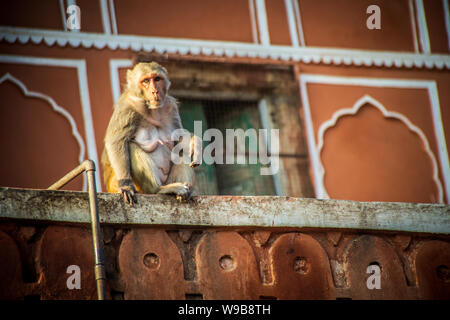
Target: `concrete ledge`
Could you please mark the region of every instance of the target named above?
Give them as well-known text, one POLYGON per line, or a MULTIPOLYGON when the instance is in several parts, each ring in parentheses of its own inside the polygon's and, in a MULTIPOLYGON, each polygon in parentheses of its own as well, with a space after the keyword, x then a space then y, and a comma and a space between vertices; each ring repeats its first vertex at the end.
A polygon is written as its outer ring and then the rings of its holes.
MULTIPOLYGON (((195 226, 204 227, 277 227, 353 229, 450 234, 450 205, 377 202, 361 202, 338 200, 326 200, 263 196, 253 197, 231 196, 200 196, 188 203, 179 203, 171 196, 138 195, 138 204, 133 207, 125 205, 118 194, 98 193, 99 212, 101 223, 110 224, 195 226)), ((30 189, 0 188, 0 218, 25 219, 78 223, 89 223, 89 206, 87 192, 38 190, 30 189)))

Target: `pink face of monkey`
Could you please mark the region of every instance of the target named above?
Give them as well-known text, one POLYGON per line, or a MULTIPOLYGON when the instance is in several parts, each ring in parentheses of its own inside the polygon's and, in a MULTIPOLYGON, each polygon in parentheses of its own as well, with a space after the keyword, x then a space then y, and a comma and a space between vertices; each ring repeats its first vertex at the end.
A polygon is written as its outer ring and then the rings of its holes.
POLYGON ((127 71, 127 88, 134 97, 136 98, 145 100, 145 105, 151 109, 155 109, 163 107, 167 96, 170 85, 167 70, 156 62, 140 62, 133 67, 133 69, 127 71))
POLYGON ((161 75, 157 73, 152 73, 143 76, 140 78, 139 83, 140 88, 143 90, 145 99, 147 102, 149 107, 152 109, 158 108, 162 106, 166 97, 167 93, 167 87, 165 78, 161 75))

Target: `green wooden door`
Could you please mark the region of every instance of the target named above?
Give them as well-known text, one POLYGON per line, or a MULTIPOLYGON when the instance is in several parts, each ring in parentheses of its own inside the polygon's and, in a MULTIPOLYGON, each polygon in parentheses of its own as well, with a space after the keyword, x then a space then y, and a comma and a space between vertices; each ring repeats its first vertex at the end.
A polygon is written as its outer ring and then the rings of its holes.
MULTIPOLYGON (((216 180, 215 167, 211 165, 207 165, 203 161, 202 164, 195 168, 196 179, 195 186, 195 190, 198 195, 215 195, 219 194, 216 180)), ((180 101, 180 114, 183 126, 187 130, 192 133, 194 133, 194 121, 202 121, 202 137, 204 132, 208 127, 206 117, 201 103, 189 101, 180 101)), ((207 145, 207 141, 203 143, 203 149, 207 145)))
MULTIPOLYGON (((245 138, 245 146, 238 146, 235 139, 235 153, 237 157, 240 154, 245 156, 245 164, 232 164, 216 165, 216 173, 219 189, 221 194, 232 195, 271 195, 275 194, 272 176, 265 176, 260 174, 261 165, 258 161, 256 164, 249 164, 249 158, 248 153, 258 153, 258 133, 257 139, 252 141, 252 139, 245 138)), ((243 103, 238 107, 230 108, 229 112, 223 113, 221 117, 215 120, 215 126, 223 132, 224 137, 226 137, 226 129, 241 129, 246 130, 252 128, 256 129, 256 133, 260 127, 260 118, 258 108, 252 103, 243 103)), ((224 152, 230 152, 228 149, 224 152)))
MULTIPOLYGON (((241 150, 246 159, 246 164, 221 164, 208 165, 204 163, 195 169, 196 175, 196 190, 198 194, 245 195, 274 195, 275 193, 272 176, 265 176, 260 174, 261 165, 259 163, 255 164, 249 164, 247 153, 252 152, 257 154, 258 150, 258 134, 256 141, 250 141, 250 139, 245 139, 245 147, 235 145, 235 150, 241 150)), ((217 128, 222 132, 224 140, 224 148, 226 148, 226 129, 242 129, 245 131, 251 128, 260 129, 260 118, 259 111, 255 103, 248 102, 205 101, 199 101, 181 100, 180 107, 180 112, 182 121, 184 128, 191 132, 194 132, 194 121, 202 121, 202 133, 209 128, 217 128)), ((203 149, 207 146, 209 142, 203 142, 203 149)), ((225 153, 228 151, 225 149, 223 153, 225 162, 225 153)))

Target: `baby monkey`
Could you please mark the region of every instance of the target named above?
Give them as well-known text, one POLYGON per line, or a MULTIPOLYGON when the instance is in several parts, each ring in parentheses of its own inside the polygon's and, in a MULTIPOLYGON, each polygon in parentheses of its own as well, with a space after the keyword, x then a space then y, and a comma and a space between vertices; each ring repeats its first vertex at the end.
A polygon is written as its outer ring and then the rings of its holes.
POLYGON ((122 194, 125 202, 131 205, 136 201, 135 192, 154 194, 175 194, 178 200, 185 200, 190 198, 192 194, 195 175, 193 168, 201 163, 201 139, 195 136, 183 136, 178 143, 184 144, 183 150, 189 150, 189 161, 192 156, 192 162, 175 164, 171 160, 171 151, 177 142, 172 140, 174 131, 182 127, 176 99, 168 95, 170 84, 167 70, 156 62, 146 63, 141 62, 135 65, 133 69, 127 71, 127 84, 126 89, 117 102, 106 131, 105 140, 105 146, 102 156, 102 163, 104 170, 104 179, 108 192, 118 192, 122 194))

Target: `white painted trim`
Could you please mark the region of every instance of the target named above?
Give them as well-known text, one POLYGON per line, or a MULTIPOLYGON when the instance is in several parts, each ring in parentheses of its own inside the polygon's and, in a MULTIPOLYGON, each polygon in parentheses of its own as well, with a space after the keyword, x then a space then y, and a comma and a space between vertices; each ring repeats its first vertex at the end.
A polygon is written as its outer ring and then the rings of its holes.
MULTIPOLYGON (((327 130, 335 126, 340 117, 348 115, 356 115, 359 111, 361 107, 368 103, 379 110, 385 118, 393 118, 401 121, 412 131, 420 137, 425 147, 425 151, 431 160, 433 168, 433 178, 438 190, 438 199, 440 203, 444 202, 442 186, 438 173, 439 169, 438 164, 429 144, 428 140, 422 130, 415 125, 405 116, 397 112, 387 111, 385 107, 380 102, 368 95, 365 95, 356 102, 352 108, 339 109, 339 110, 335 112, 331 118, 323 123, 319 128, 318 133, 318 147, 317 145, 319 159, 324 145, 324 136, 327 130)), ((319 178, 324 186, 324 178, 325 170, 321 165, 319 174, 320 174, 319 178)), ((329 198, 328 193, 325 197, 329 198)))
POLYGON ((439 150, 439 155, 442 168, 442 174, 444 178, 444 182, 446 187, 446 196, 450 205, 450 166, 449 157, 445 135, 440 108, 439 95, 436 82, 432 80, 432 83, 430 83, 428 88, 430 100, 432 108, 432 113, 434 124, 434 129, 437 142, 439 150))
POLYGON ((111 27, 108 9, 108 5, 107 0, 99 0, 100 2, 101 13, 103 28, 105 34, 110 35, 111 33, 111 27))
POLYGON ((77 69, 79 86, 80 88, 81 101, 84 121, 87 140, 88 152, 90 159, 94 161, 97 165, 97 170, 95 171, 96 177, 96 188, 98 192, 101 192, 101 182, 99 173, 100 171, 99 169, 100 163, 98 159, 97 148, 96 144, 94 127, 93 123, 92 114, 90 103, 89 88, 88 84, 86 64, 85 60, 80 60, 79 65, 77 69))
MULTIPOLYGON (((81 136, 79 132, 75 121, 71 114, 65 109, 57 104, 54 99, 47 95, 37 92, 33 91, 29 91, 25 84, 9 73, 5 73, 0 79, 0 85, 5 81, 9 81, 13 83, 18 86, 21 90, 25 97, 37 98, 41 99, 45 101, 52 107, 53 111, 62 115, 69 123, 71 127, 71 131, 73 136, 78 144, 80 148, 78 159, 79 163, 83 162, 85 157, 85 145, 81 136)), ((86 177, 87 176, 83 175, 83 190, 87 190, 87 184, 86 177)))
POLYGON ((444 12, 445 23, 447 36, 448 40, 448 48, 450 51, 450 12, 448 0, 442 0, 443 4, 444 12))
POLYGON ((117 23, 115 11, 115 7, 114 0, 109 0, 109 5, 111 20, 112 30, 113 34, 117 35, 118 33, 117 23))
POLYGON ((267 18, 267 14, 265 4, 265 0, 255 0, 256 5, 257 17, 259 32, 261 43, 262 45, 266 46, 270 46, 270 40, 268 23, 267 18))
POLYGON ((64 31, 68 31, 67 28, 66 21, 67 23, 66 10, 64 3, 64 0, 59 0, 59 3, 62 20, 63 26, 64 31))
MULTIPOLYGON (((263 128, 270 132, 270 130, 273 129, 270 120, 269 113, 267 107, 267 103, 265 99, 261 99, 258 103, 258 109, 260 117, 262 130, 263 128)), ((285 172, 281 159, 278 159, 278 171, 275 173, 272 172, 272 177, 276 196, 283 196, 284 194, 280 176, 280 172, 285 172)), ((269 132, 266 136, 266 144, 267 150, 271 155, 272 151, 271 144, 272 142, 270 138, 272 136, 269 132)), ((278 153, 277 155, 273 155, 271 157, 279 157, 278 153)), ((271 168, 272 170, 272 165, 271 168)))
POLYGON ((303 29, 302 24, 301 14, 300 9, 298 4, 298 0, 292 0, 293 2, 295 12, 297 23, 298 32, 300 44, 301 47, 305 47, 306 46, 305 42, 303 29))
POLYGON ((327 199, 328 195, 324 187, 324 185, 320 180, 320 174, 321 162, 318 156, 316 145, 315 130, 314 132, 312 117, 307 88, 308 79, 304 79, 304 73, 300 77, 300 89, 302 104, 304 112, 305 121, 307 133, 308 148, 309 154, 314 175, 313 176, 313 182, 315 193, 316 198, 323 199, 327 199))
POLYGON ((427 54, 430 53, 430 43, 428 30, 425 12, 423 4, 423 0, 415 0, 416 8, 417 12, 417 16, 419 31, 420 41, 422 49, 423 52, 427 54))
POLYGON ((120 97, 121 93, 121 89, 119 75, 119 68, 128 68, 132 66, 132 60, 126 59, 111 59, 110 62, 110 75, 112 92, 113 96, 113 99, 114 105, 120 97))
POLYGON ((258 41, 258 36, 256 22, 256 14, 254 2, 256 0, 248 0, 249 4, 249 10, 251 23, 252 31, 253 42, 256 44, 260 41, 258 41))
POLYGON ((297 47, 299 46, 298 34, 297 33, 296 19, 294 9, 293 1, 291 0, 284 0, 285 4, 286 12, 289 28, 290 35, 292 46, 297 47))
POLYGON ((427 68, 450 69, 450 54, 422 54, 398 52, 308 47, 298 47, 274 45, 266 46, 257 44, 236 42, 183 39, 117 35, 110 35, 81 32, 71 32, 37 29, 21 28, 0 26, 0 41, 5 40, 10 43, 18 41, 23 44, 30 42, 36 44, 44 43, 49 46, 57 45, 61 47, 66 46, 92 48, 102 49, 106 47, 112 50, 126 50, 150 52, 154 51, 161 54, 168 53, 215 56, 257 58, 279 60, 318 64, 319 63, 339 65, 347 65, 404 68, 427 68))
MULTIPOLYGON (((89 159, 93 160, 97 165, 99 164, 98 159, 92 116, 90 104, 89 89, 87 82, 86 64, 85 60, 50 58, 31 57, 27 56, 7 55, 0 54, 0 62, 6 63, 48 66, 76 68, 77 72, 79 88, 85 131, 88 155, 89 159)), ((97 192, 101 192, 101 182, 99 173, 99 169, 95 171, 96 179, 97 192)))
POLYGON ((409 0, 408 2, 410 15, 411 28, 412 32, 414 49, 414 52, 418 53, 419 52, 419 48, 417 36, 416 17, 414 7, 413 0, 409 0))
POLYGON ((427 89, 430 99, 430 103, 434 129, 439 154, 440 164, 445 187, 445 193, 448 199, 450 199, 450 168, 446 141, 440 109, 439 97, 436 82, 429 80, 415 80, 393 79, 346 77, 308 74, 300 74, 300 88, 304 110, 308 137, 308 144, 314 175, 315 190, 317 198, 327 198, 328 195, 324 185, 323 180, 321 180, 323 167, 320 157, 318 146, 315 141, 315 128, 314 130, 307 91, 307 83, 315 83, 337 85, 342 85, 374 87, 386 87, 416 89, 427 89))

